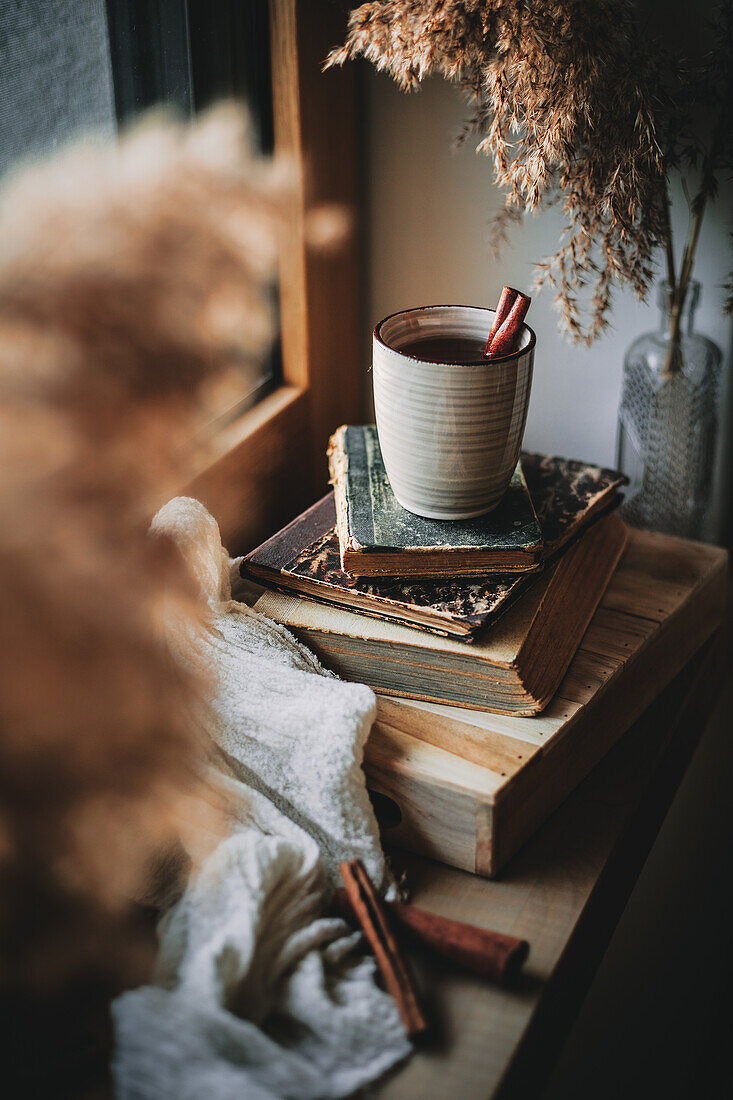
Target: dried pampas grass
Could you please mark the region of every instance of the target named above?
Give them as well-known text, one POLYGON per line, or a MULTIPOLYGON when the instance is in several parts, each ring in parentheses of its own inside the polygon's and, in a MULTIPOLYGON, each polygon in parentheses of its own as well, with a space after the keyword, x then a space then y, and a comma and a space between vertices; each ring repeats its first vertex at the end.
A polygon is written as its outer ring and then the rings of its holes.
MULTIPOLYGON (((608 326, 613 285, 628 284, 643 298, 654 276, 654 252, 666 249, 669 284, 676 286, 666 183, 669 171, 694 158, 700 142, 692 114, 697 106, 709 118, 725 121, 726 141, 713 142, 715 161, 708 159, 703 178, 732 167, 729 115, 733 63, 731 0, 723 0, 717 47, 702 67, 691 69, 669 55, 651 28, 640 26, 631 0, 374 0, 351 11, 346 42, 326 59, 330 66, 361 55, 389 74, 406 90, 415 88, 426 76, 436 73, 461 85, 470 101, 472 115, 465 132, 479 134, 478 150, 493 158, 496 182, 505 192, 507 206, 495 225, 495 243, 502 243, 510 223, 543 206, 560 207, 567 223, 559 249, 549 261, 538 265, 536 286, 553 286, 563 329, 574 339, 590 342, 608 326)), ((687 285, 680 279, 680 302, 684 301, 687 285)))
POLYGON ((154 854, 176 835, 181 803, 196 787, 202 747, 189 715, 200 690, 168 657, 160 617, 172 600, 184 614, 197 615, 196 597, 175 548, 146 534, 148 510, 187 479, 185 454, 199 419, 200 390, 237 348, 240 355, 258 356, 268 343, 270 310, 263 289, 274 270, 289 173, 251 155, 244 118, 231 109, 219 109, 191 128, 158 119, 146 122, 115 145, 82 144, 48 163, 22 171, 10 182, 0 207, 0 470, 0 583, 3 612, 0 622, 0 998, 22 1020, 21 1001, 54 994, 82 974, 95 974, 114 987, 137 978, 148 959, 129 935, 129 898, 140 887, 154 854))

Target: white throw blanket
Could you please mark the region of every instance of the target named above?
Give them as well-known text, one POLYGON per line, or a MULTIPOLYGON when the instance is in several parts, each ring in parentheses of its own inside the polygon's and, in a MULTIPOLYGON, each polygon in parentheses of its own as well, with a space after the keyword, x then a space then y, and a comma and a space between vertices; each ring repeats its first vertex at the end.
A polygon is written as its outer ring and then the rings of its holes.
POLYGON ((178 1100, 270 1100, 276 1096, 301 1100, 345 1096, 378 1077, 410 1052, 393 1000, 376 986, 374 961, 359 952, 359 940, 341 920, 323 915, 340 859, 361 857, 374 881, 386 886, 388 878, 361 767, 363 747, 376 711, 373 693, 365 686, 344 683, 322 669, 314 656, 281 627, 231 598, 231 580, 239 571, 222 548, 217 524, 201 504, 186 497, 171 501, 156 516, 152 530, 172 535, 191 564, 210 612, 206 633, 182 620, 170 624, 170 645, 177 658, 212 675, 217 688, 206 720, 210 736, 223 752, 229 775, 221 780, 231 796, 231 835, 220 842, 182 898, 161 924, 161 952, 155 985, 122 995, 113 1006, 116 1035, 115 1081, 121 1100, 174 1097, 178 1100))

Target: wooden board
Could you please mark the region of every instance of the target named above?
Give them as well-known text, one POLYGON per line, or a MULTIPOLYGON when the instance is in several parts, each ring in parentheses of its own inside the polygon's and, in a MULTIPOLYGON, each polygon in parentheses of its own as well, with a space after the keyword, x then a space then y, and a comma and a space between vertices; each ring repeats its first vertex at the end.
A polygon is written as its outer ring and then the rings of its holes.
POLYGON ((509 858, 586 775, 676 675, 721 623, 724 608, 727 559, 725 550, 652 533, 633 531, 629 546, 555 698, 542 715, 532 718, 505 716, 380 696, 377 722, 368 741, 364 764, 369 788, 381 797, 384 840, 487 877, 494 877, 509 858))
MULTIPOLYGON (((489 881, 401 850, 389 852, 396 874, 405 876, 412 902, 428 911, 528 939, 531 946, 522 981, 503 989, 416 950, 410 958, 435 1030, 431 1041, 375 1090, 379 1100, 454 1100, 513 1100, 543 1096, 547 1078, 615 928, 706 723, 707 714, 717 702, 720 682, 730 665, 727 648, 714 640, 706 644, 590 775, 532 837, 499 880, 489 881)), ((719 949, 713 941, 694 956, 704 968, 717 966, 719 949)), ((618 978, 631 997, 648 975, 628 972, 618 978)), ((733 685, 728 671, 729 686, 721 710, 730 709, 733 685)), ((720 1095, 702 1088, 697 1096, 720 1095)))

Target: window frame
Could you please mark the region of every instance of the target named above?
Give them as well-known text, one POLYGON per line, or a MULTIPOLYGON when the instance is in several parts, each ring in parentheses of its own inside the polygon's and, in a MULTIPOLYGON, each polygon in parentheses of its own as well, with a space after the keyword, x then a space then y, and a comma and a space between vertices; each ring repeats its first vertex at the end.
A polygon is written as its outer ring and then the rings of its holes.
POLYGON ((224 542, 232 553, 243 553, 273 532, 327 490, 327 438, 340 423, 360 420, 361 399, 359 279, 356 222, 358 187, 356 129, 356 79, 353 66, 321 72, 326 52, 343 38, 346 13, 328 0, 269 0, 275 153, 288 155, 297 166, 299 181, 288 213, 290 246, 280 265, 282 384, 215 436, 211 461, 184 490, 202 501, 218 521, 224 542), (304 229, 307 211, 323 203, 337 203, 351 214, 355 229, 340 249, 322 254, 307 247, 304 229))

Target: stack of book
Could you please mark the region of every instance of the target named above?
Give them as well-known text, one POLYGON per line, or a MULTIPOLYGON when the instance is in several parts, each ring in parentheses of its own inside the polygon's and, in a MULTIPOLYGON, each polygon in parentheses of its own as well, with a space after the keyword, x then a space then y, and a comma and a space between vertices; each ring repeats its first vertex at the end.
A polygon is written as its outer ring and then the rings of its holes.
POLYGON ((556 692, 624 550, 628 533, 615 511, 625 479, 619 472, 565 459, 524 452, 510 486, 499 506, 485 517, 466 521, 436 521, 416 516, 399 506, 389 486, 374 426, 341 427, 330 441, 329 458, 333 491, 243 559, 242 574, 266 588, 255 608, 289 628, 321 658, 322 663, 347 679, 367 683, 390 700, 390 723, 398 724, 400 701, 421 700, 421 716, 434 705, 520 715, 539 714, 556 692))

